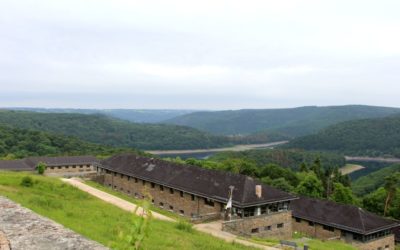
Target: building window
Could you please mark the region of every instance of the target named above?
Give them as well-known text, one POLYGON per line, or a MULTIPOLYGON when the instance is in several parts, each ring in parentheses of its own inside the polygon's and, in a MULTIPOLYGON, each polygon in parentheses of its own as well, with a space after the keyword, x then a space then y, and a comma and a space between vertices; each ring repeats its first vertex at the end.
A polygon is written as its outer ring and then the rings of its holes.
POLYGON ((253 228, 252 230, 251 228, 251 233, 259 233, 259 228, 253 228))
POLYGON ((83 168, 83 165, 78 166, 81 168, 83 168))
POLYGON ((277 223, 277 228, 283 228, 284 226, 284 224, 283 223, 279 223, 278 225, 277 223))
POLYGON ((299 218, 295 218, 295 220, 297 223, 301 223, 301 219, 299 218))
POLYGON ((180 197, 183 197, 184 195, 183 191, 180 191, 180 197))
POLYGON ((130 190, 127 191, 129 195, 131 192, 130 190))
POLYGON ((147 183, 145 182, 147 181, 143 180, 142 181, 143 186, 147 183))
POLYGON ((163 191, 164 191, 164 186, 160 185, 160 190, 163 191))
POLYGON ((152 198, 151 203, 154 204, 154 199, 153 200, 152 198))
POLYGON ((174 194, 174 190, 171 188, 169 189, 170 193, 170 194, 174 194))
POLYGON ((117 187, 118 186, 114 185, 114 189, 117 189, 117 187))
POLYGON ((173 211, 173 207, 174 208, 171 204, 169 207, 169 210, 173 211))
POLYGON ((184 210, 179 210, 180 214, 183 215, 184 215, 184 210))
POLYGON ((129 182, 130 179, 130 176, 127 177, 129 182))
POLYGON ((389 250, 389 245, 385 245, 385 250, 389 250))
POLYGON ((139 197, 138 193, 136 193, 134 194, 135 198, 139 198, 139 197))
POLYGON ((271 230, 271 226, 265 226, 264 229, 266 231, 270 231, 271 230))
POLYGON ((155 183, 151 183, 151 188, 155 188, 155 183))
POLYGON ((330 226, 323 225, 323 229, 329 231, 333 232, 334 230, 334 228, 330 226))
POLYGON ((118 174, 114 172, 114 176, 116 176, 118 174))
POLYGON ((314 222, 310 221, 308 222, 309 226, 314 226, 316 224, 314 222))
POLYGON ((58 169, 61 169, 63 167, 59 166, 58 165, 58 169))
POLYGON ((210 206, 214 207, 214 201, 210 199, 205 198, 205 204, 210 206))
POLYGON ((54 169, 54 167, 50 167, 50 169, 54 169))
POLYGON ((195 199, 195 197, 192 193, 191 198, 191 200, 194 201, 195 199))
POLYGON ((74 168, 76 168, 75 164, 73 167, 74 168))
POLYGON ((161 202, 160 201, 159 206, 163 208, 164 204, 165 203, 161 202))
POLYGON ((89 165, 85 165, 88 167, 90 167, 90 164, 87 164, 89 165))

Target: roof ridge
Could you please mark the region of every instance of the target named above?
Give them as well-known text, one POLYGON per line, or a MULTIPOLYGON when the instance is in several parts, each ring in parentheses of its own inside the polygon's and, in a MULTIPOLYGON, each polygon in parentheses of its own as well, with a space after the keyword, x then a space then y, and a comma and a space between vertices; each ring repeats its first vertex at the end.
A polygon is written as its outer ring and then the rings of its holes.
POLYGON ((362 212, 364 212, 362 208, 358 207, 358 212, 360 219, 362 228, 364 232, 366 231, 365 226, 364 220, 362 216, 362 212))

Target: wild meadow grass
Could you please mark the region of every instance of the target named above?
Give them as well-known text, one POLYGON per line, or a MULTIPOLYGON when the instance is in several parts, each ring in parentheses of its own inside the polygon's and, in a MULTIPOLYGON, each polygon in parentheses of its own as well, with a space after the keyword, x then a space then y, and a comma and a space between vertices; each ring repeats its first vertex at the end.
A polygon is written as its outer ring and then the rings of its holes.
MULTIPOLYGON (((129 232, 133 214, 124 211, 110 204, 106 203, 55 178, 40 176, 28 173, 21 173, 0 171, 0 195, 7 197, 22 205, 71 229, 76 232, 81 234, 104 245, 120 249, 123 244, 119 244, 120 239, 117 236, 122 232, 129 232), (29 175, 32 179, 32 185, 21 185, 23 178, 29 175)), ((208 249, 253 249, 234 243, 228 243, 208 235, 189 229, 191 227, 186 225, 187 222, 174 223, 157 220, 152 220, 151 223, 148 237, 143 241, 142 249, 208 249)))

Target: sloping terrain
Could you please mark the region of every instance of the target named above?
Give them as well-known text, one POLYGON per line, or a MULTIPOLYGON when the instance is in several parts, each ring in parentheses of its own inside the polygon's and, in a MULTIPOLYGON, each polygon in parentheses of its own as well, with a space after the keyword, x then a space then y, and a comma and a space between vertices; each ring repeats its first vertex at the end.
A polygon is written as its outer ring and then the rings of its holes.
POLYGON ((102 115, 67 114, 65 113, 42 113, 19 111, 0 111, 0 124, 6 125, 15 128, 28 129, 49 132, 76 137, 86 141, 106 145, 122 147, 130 147, 142 149, 187 149, 208 148, 224 146, 230 145, 230 139, 226 137, 212 135, 192 128, 174 125, 150 124, 141 124, 115 119, 102 115))
POLYGON ((341 152, 347 155, 355 155, 380 156, 385 155, 400 156, 400 116, 396 115, 391 117, 350 121, 349 121, 334 125, 315 134, 298 138, 283 146, 286 148, 299 148, 307 150, 320 150, 341 152))
POLYGON ((165 121, 165 123, 187 126, 195 128, 215 134, 230 135, 244 134, 246 135, 256 133, 278 134, 282 136, 296 137, 311 134, 330 125, 336 124, 343 121, 358 119, 382 117, 400 113, 400 109, 394 108, 354 105, 349 105, 347 106, 337 106, 319 107, 315 106, 283 109, 258 109, 206 112, 195 112, 181 116, 165 121))

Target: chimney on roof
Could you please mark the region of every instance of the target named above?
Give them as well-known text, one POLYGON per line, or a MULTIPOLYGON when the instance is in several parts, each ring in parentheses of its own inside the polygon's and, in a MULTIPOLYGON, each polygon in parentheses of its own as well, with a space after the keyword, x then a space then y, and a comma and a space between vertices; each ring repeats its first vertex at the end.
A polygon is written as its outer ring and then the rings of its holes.
POLYGON ((260 185, 256 185, 255 188, 255 193, 257 197, 257 198, 261 198, 262 196, 262 186, 260 185))

